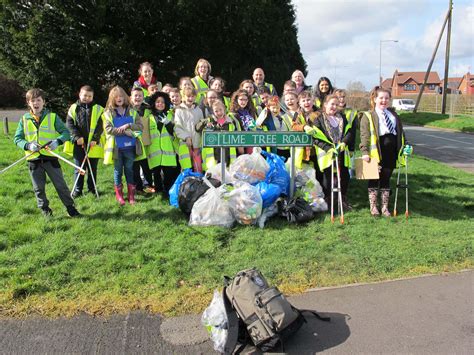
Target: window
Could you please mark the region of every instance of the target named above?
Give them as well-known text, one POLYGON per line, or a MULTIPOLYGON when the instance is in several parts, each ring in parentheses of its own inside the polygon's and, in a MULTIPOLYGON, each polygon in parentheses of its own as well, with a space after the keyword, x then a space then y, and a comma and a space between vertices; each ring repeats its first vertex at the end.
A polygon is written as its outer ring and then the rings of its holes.
POLYGON ((436 84, 429 84, 428 87, 429 90, 436 90, 437 86, 436 84))
POLYGON ((405 84, 403 87, 405 91, 416 91, 416 84, 405 84))

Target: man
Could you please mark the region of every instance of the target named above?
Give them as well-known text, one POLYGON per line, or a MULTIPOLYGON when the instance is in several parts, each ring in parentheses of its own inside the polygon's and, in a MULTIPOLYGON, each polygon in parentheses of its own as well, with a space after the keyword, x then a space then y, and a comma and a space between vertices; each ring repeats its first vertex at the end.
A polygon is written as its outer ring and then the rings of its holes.
POLYGON ((266 87, 270 90, 271 94, 271 96, 278 96, 273 84, 268 83, 264 81, 265 77, 265 76, 264 72, 262 68, 256 68, 253 72, 252 78, 253 78, 254 83, 257 93, 260 88, 265 86, 266 87))

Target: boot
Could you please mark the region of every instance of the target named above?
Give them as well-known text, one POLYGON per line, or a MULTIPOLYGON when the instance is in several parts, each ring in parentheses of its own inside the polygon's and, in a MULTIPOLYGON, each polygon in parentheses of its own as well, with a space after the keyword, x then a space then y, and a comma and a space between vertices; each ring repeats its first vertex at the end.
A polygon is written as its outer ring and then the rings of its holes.
POLYGON ((353 208, 351 204, 349 203, 346 195, 342 195, 342 204, 345 211, 351 211, 353 208))
POLYGON ((128 192, 128 198, 129 202, 131 205, 135 204, 135 185, 131 184, 127 184, 128 192))
POLYGON ((370 212, 372 216, 376 217, 380 216, 380 213, 377 206, 378 196, 378 189, 376 188, 370 188, 369 187, 368 192, 370 207, 370 212))
POLYGON ((390 195, 390 189, 381 189, 381 200, 382 208, 381 212, 384 217, 389 217, 392 215, 391 214, 388 207, 389 203, 390 195))
POLYGON ((125 203, 125 201, 123 197, 123 186, 121 185, 114 185, 115 195, 116 195, 116 199, 122 207, 125 203))

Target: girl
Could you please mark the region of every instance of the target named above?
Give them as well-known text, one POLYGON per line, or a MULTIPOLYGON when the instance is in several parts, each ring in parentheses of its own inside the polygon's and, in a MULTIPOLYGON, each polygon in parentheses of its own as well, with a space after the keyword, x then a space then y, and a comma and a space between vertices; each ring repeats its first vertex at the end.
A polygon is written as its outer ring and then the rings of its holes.
POLYGON ((156 92, 151 98, 150 102, 152 106, 149 118, 149 129, 151 137, 151 143, 146 149, 148 164, 152 172, 154 181, 155 191, 163 193, 163 197, 167 199, 169 196, 169 191, 175 180, 179 174, 178 161, 173 145, 174 137, 174 131, 173 117, 170 111, 169 113, 170 101, 168 94, 161 92, 156 92), (163 173, 163 180, 161 175, 163 173))
POLYGON ((190 77, 181 77, 179 81, 179 83, 178 87, 180 91, 181 97, 183 96, 183 92, 184 88, 189 88, 193 89, 194 87, 190 77))
MULTIPOLYGON (((298 131, 304 131, 304 126, 310 121, 315 120, 316 110, 312 96, 309 91, 303 91, 298 95, 299 113, 298 119, 293 121, 293 130, 298 131)), ((316 172, 316 178, 321 185, 323 177, 318 165, 315 151, 314 147, 308 147, 303 150, 298 150, 298 153, 303 154, 300 156, 298 155, 296 159, 297 161, 297 166, 303 162, 308 162, 312 161, 314 167, 316 172)))
MULTIPOLYGON (((241 89, 236 91, 232 96, 231 101, 230 112, 229 116, 233 119, 234 123, 238 130, 245 131, 255 130, 256 126, 255 123, 256 115, 255 108, 251 102, 250 96, 246 90, 241 89)), ((253 149, 252 147, 246 147, 245 149, 242 147, 238 147, 239 154, 245 154, 243 153, 251 154, 253 149)))
POLYGON ((213 103, 216 101, 222 101, 219 99, 219 95, 215 90, 211 89, 207 91, 206 96, 200 106, 201 109, 203 113, 203 117, 205 118, 209 116, 213 113, 212 108, 213 103))
POLYGON ((342 202, 344 210, 350 210, 351 208, 347 201, 347 192, 349 180, 349 170, 350 158, 347 146, 352 139, 352 134, 351 127, 346 118, 342 115, 338 109, 338 98, 334 95, 330 95, 325 98, 322 112, 319 112, 308 121, 304 130, 315 138, 315 148, 318 166, 322 172, 323 179, 321 184, 326 198, 326 202, 330 202, 331 186, 331 167, 334 156, 338 160, 341 182, 342 202))
MULTIPOLYGON (((263 128, 264 131, 289 131, 291 128, 291 121, 284 122, 282 114, 281 116, 279 97, 275 96, 271 96, 267 101, 267 105, 266 107, 259 116, 256 122, 257 128, 263 128)), ((267 150, 275 154, 277 154, 286 158, 290 157, 290 151, 288 147, 267 147, 267 150)))
POLYGON ((360 114, 360 149, 362 153, 362 159, 368 162, 374 158, 379 164, 379 180, 368 180, 368 191, 371 216, 380 216, 377 203, 379 189, 381 191, 382 209, 381 213, 386 217, 390 217, 391 214, 388 207, 389 203, 390 189, 390 178, 394 169, 397 164, 405 165, 405 155, 410 155, 412 151, 411 145, 405 146, 405 137, 401 121, 397 114, 390 106, 391 94, 389 90, 377 87, 372 90, 370 97, 371 101, 371 111, 360 114))
POLYGON ((315 98, 314 103, 317 109, 321 109, 321 108, 326 96, 332 94, 333 92, 333 87, 330 80, 326 77, 321 77, 318 81, 318 82, 315 89, 314 96, 315 98))
POLYGON ((214 90, 218 95, 218 97, 225 105, 227 111, 229 110, 230 106, 230 98, 226 96, 224 96, 225 86, 225 81, 220 77, 216 77, 210 80, 210 89, 214 90))
POLYGON ((148 90, 150 85, 154 84, 158 86, 158 90, 160 90, 162 86, 161 82, 157 81, 153 71, 152 65, 148 61, 140 64, 139 71, 138 69, 139 76, 138 80, 134 82, 133 87, 137 87, 143 90, 144 97, 148 97, 150 94, 148 90))
POLYGON ((240 89, 246 90, 250 96, 252 100, 254 106, 256 110, 258 106, 260 108, 262 103, 259 96, 256 92, 256 90, 252 80, 245 80, 240 83, 239 88, 240 89))
POLYGON ((114 182, 116 198, 120 205, 124 205, 122 182, 122 175, 124 172, 127 183, 128 191, 128 199, 130 204, 135 204, 135 189, 133 173, 133 164, 136 157, 142 157, 144 153, 140 138, 134 139, 134 131, 142 131, 143 127, 141 122, 141 118, 135 110, 130 107, 129 97, 120 86, 115 86, 110 90, 105 110, 103 115, 105 124, 106 140, 104 159, 105 164, 114 164, 114 182))
POLYGON ((210 75, 211 71, 211 65, 206 59, 200 58, 197 63, 194 72, 195 76, 191 80, 193 85, 197 92, 196 103, 199 105, 205 97, 205 93, 209 90, 209 83, 212 78, 210 75))

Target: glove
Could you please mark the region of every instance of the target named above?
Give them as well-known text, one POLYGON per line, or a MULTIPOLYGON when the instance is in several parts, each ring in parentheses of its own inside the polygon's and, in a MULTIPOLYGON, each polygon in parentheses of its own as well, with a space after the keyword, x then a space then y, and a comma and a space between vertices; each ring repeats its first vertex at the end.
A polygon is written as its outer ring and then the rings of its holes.
POLYGON ((142 131, 132 131, 132 133, 133 137, 138 138, 142 136, 142 131))
POLYGON ((35 141, 27 144, 27 150, 34 152, 38 152, 41 148, 40 144, 35 141))
POLYGON ((345 151, 344 150, 346 146, 347 145, 343 142, 340 143, 336 146, 336 150, 339 152, 345 151))
POLYGON ((411 156, 413 153, 413 147, 410 145, 405 145, 403 149, 403 154, 406 156, 411 156))
POLYGON ((51 143, 47 145, 47 148, 50 150, 54 150, 58 148, 59 144, 58 140, 56 139, 51 142, 51 143))

